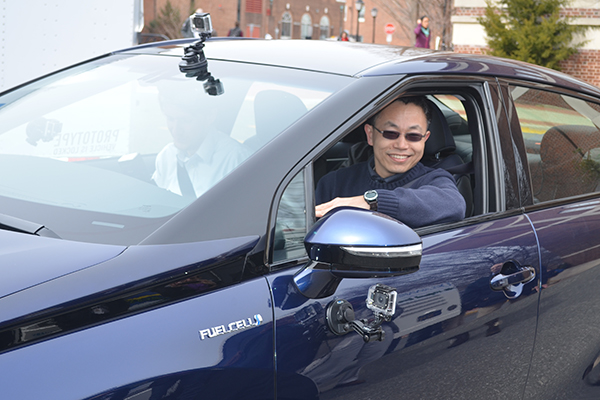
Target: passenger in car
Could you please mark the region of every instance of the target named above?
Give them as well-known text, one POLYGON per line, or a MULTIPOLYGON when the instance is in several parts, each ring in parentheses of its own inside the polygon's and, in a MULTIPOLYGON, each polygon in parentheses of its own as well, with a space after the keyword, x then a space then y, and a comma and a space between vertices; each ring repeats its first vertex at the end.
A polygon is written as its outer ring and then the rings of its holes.
POLYGON ((186 197, 195 198, 207 191, 248 157, 249 153, 241 144, 224 133, 215 128, 215 123, 217 116, 216 108, 198 101, 206 95, 190 85, 176 87, 173 83, 169 88, 159 88, 160 107, 166 118, 169 131, 172 137, 173 141, 165 146, 156 157, 156 169, 152 177, 157 186, 186 197))
POLYGON ((424 150, 426 141, 429 137, 430 112, 426 100, 422 97, 400 97, 370 119, 364 127, 368 144, 373 147, 373 156, 367 161, 331 172, 323 177, 318 183, 316 191, 316 216, 321 217, 337 207, 349 206, 375 210, 393 217, 413 228, 440 223, 459 221, 465 217, 465 200, 458 190, 451 174, 444 170, 427 167, 420 163, 424 150))

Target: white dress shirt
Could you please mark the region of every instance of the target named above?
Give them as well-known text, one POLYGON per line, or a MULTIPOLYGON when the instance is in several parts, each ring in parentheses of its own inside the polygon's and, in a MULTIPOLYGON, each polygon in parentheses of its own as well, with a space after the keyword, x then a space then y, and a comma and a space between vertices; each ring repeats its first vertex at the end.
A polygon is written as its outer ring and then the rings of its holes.
POLYGON ((156 159, 156 169, 152 178, 158 186, 174 193, 182 195, 177 176, 177 164, 179 163, 185 166, 197 197, 199 197, 245 160, 251 154, 240 143, 228 136, 218 131, 211 131, 206 137, 196 152, 191 156, 186 155, 171 143, 161 150, 156 159))

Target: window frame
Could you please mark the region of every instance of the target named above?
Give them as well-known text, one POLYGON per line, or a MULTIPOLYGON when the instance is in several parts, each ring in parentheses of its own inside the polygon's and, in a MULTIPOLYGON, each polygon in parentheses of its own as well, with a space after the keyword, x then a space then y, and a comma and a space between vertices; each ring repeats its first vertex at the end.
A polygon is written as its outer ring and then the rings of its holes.
POLYGON ((331 26, 330 20, 328 16, 325 15, 321 17, 319 24, 319 39, 324 40, 326 40, 329 36, 330 24, 331 26), (324 20, 326 23, 326 25, 323 24, 324 20))
POLYGON ((302 15, 301 20, 301 39, 305 40, 309 40, 312 39, 313 30, 312 23, 312 18, 310 14, 306 13, 302 15))
MULTIPOLYGON (((503 196, 498 195, 494 198, 490 198, 491 185, 495 193, 502 193, 503 185, 500 179, 502 175, 499 166, 502 165, 501 155, 497 148, 498 131, 492 115, 493 106, 489 97, 490 86, 497 87, 496 78, 437 75, 419 75, 409 77, 398 76, 398 83, 366 103, 362 110, 351 117, 339 128, 325 136, 323 141, 319 144, 291 171, 282 182, 272 204, 271 240, 273 244, 276 217, 282 193, 296 173, 303 169, 305 176, 305 193, 307 208, 307 230, 316 222, 314 217, 315 191, 314 162, 350 133, 359 127, 371 116, 383 108, 401 94, 409 91, 416 94, 446 94, 455 95, 459 93, 467 94, 471 98, 464 107, 468 115, 469 130, 473 139, 473 160, 479 170, 476 174, 476 180, 481 192, 475 199, 481 203, 481 207, 475 210, 476 215, 458 222, 434 225, 415 229, 418 235, 423 235, 453 229, 462 226, 471 225, 492 218, 500 218, 507 211, 503 205, 503 196), (310 210, 313 216, 308 216, 310 210), (493 204, 500 204, 498 208, 493 204)), ((273 246, 268 244, 266 257, 271 270, 278 270, 303 264, 308 261, 308 257, 273 262, 273 246)))
MULTIPOLYGON (((595 103, 600 106, 600 98, 595 97, 584 93, 577 92, 571 89, 539 83, 514 79, 504 78, 506 79, 498 79, 501 85, 506 85, 508 88, 516 86, 548 92, 567 96, 587 102, 595 103)), ((523 206, 524 212, 528 212, 553 207, 564 204, 568 204, 589 199, 594 199, 600 197, 600 192, 592 192, 569 197, 565 197, 536 203, 533 203, 533 184, 528 160, 525 158, 526 166, 525 170, 528 178, 528 182, 531 192, 532 202, 523 206)), ((514 136, 521 138, 518 144, 524 153, 526 150, 520 123, 516 111, 516 106, 509 91, 506 92, 510 95, 505 99, 508 108, 514 110, 512 117, 511 126, 516 126, 518 130, 514 136)))
POLYGON ((288 11, 287 11, 282 14, 280 24, 281 22, 281 30, 280 39, 291 39, 293 34, 293 18, 290 12, 288 11), (284 30, 284 25, 289 28, 289 35, 284 35, 285 29, 284 30))

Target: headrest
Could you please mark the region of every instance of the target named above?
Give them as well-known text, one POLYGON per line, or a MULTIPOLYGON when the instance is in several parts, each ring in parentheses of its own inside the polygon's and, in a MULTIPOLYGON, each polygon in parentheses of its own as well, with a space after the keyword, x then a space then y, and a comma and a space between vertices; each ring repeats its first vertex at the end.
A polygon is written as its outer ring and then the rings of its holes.
POLYGON ((298 119, 308 111, 303 102, 296 96, 288 92, 279 90, 265 90, 258 93, 255 98, 254 104, 256 131, 257 135, 271 139, 298 119))
POLYGON ((550 128, 543 136, 540 147, 540 157, 543 163, 558 165, 570 162, 574 160, 580 160, 592 149, 600 147, 600 133, 597 128, 589 126, 579 125, 563 125, 550 128))
POLYGON ((430 136, 425 144, 424 157, 432 157, 439 153, 443 155, 447 153, 455 152, 456 147, 455 142, 451 131, 443 114, 437 106, 432 101, 427 100, 431 116, 431 121, 429 126, 430 136))

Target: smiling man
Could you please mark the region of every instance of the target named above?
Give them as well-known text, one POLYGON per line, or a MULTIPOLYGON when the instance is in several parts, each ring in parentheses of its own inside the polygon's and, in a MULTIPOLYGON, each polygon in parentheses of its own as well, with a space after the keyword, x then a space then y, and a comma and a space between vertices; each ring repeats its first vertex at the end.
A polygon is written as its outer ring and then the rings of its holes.
POLYGON ((329 173, 319 181, 316 192, 316 216, 321 217, 334 208, 346 206, 375 210, 395 218, 413 228, 439 223, 460 221, 465 215, 465 202, 457 187, 452 175, 445 170, 426 167, 419 162, 423 155, 426 141, 430 136, 429 128, 430 114, 427 102, 423 97, 401 97, 393 102, 369 120, 364 127, 368 144, 373 147, 373 155, 368 161, 329 173))

